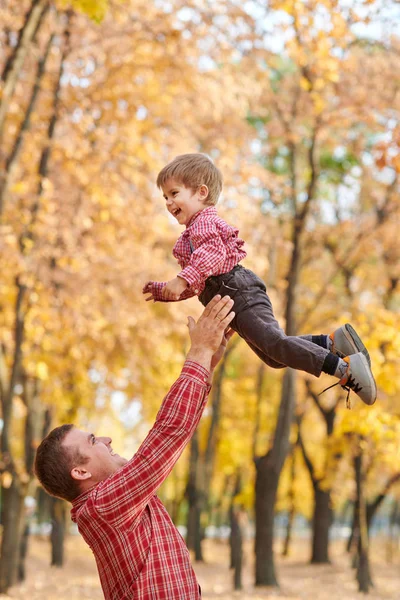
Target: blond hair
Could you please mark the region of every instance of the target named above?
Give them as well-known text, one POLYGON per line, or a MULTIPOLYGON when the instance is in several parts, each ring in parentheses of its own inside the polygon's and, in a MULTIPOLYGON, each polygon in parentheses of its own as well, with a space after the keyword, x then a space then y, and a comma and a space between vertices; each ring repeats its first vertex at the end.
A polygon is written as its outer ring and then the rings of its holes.
POLYGON ((209 193, 204 203, 207 205, 215 205, 218 201, 222 188, 223 179, 222 174, 207 155, 200 153, 192 153, 177 156, 160 171, 157 178, 157 184, 158 188, 162 188, 169 179, 173 178, 194 191, 200 188, 201 185, 206 185, 209 193))

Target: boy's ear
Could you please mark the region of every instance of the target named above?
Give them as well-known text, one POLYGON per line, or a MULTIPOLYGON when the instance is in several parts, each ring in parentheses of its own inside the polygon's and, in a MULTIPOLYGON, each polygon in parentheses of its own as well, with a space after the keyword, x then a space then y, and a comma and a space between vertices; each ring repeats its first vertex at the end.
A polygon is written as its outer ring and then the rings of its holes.
POLYGON ((204 184, 203 184, 198 188, 198 192, 201 200, 206 200, 209 194, 209 192, 208 187, 204 184))

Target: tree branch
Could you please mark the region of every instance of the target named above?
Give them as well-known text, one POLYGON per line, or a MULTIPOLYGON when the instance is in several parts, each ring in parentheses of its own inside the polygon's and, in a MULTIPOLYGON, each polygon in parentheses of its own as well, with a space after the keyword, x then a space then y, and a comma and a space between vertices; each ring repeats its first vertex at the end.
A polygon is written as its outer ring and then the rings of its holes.
POLYGON ((14 90, 23 66, 24 61, 28 52, 30 44, 39 27, 45 13, 48 7, 49 0, 33 0, 31 7, 27 14, 24 24, 20 32, 17 45, 3 72, 4 82, 0 104, 0 144, 3 136, 5 119, 14 90))

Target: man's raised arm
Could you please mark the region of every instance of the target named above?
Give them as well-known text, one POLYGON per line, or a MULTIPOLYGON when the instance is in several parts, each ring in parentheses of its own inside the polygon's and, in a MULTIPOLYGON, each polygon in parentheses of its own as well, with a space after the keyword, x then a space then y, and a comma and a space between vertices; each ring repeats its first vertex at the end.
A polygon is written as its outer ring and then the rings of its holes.
POLYGON ((213 370, 221 358, 231 333, 224 334, 235 315, 231 311, 234 302, 227 295, 222 299, 218 295, 211 300, 196 323, 190 316, 188 324, 191 341, 191 346, 180 376, 172 386, 161 406, 154 425, 133 458, 113 475, 102 487, 100 483, 96 501, 96 509, 110 522, 116 523, 129 520, 132 526, 147 504, 168 475, 189 441, 199 422, 206 402, 213 370))

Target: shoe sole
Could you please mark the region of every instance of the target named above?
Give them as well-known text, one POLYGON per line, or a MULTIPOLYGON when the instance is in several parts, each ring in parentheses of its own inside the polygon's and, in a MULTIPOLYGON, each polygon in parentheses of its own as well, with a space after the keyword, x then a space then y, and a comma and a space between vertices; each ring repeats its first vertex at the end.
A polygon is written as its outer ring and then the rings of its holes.
MULTIPOLYGON (((377 396, 377 388, 376 383, 369 364, 367 359, 365 355, 361 353, 361 357, 360 357, 362 361, 366 361, 364 365, 369 379, 369 383, 371 390, 374 390, 372 400, 368 401, 360 396, 359 394, 355 394, 359 396, 359 397, 366 405, 371 406, 376 402, 377 396)), ((351 357, 350 359, 350 369, 351 367, 351 357)))
POLYGON ((348 323, 344 325, 344 329, 343 333, 346 338, 350 344, 353 344, 356 348, 358 352, 362 352, 366 359, 370 368, 371 368, 371 361, 369 353, 365 346, 353 327, 348 323))
POLYGON ((371 370, 370 365, 366 356, 363 353, 363 357, 367 360, 367 363, 371 385, 372 386, 373 384, 374 392, 374 396, 372 401, 371 402, 367 402, 361 398, 364 402, 366 404, 370 406, 374 404, 376 402, 377 396, 377 388, 375 380, 371 370))

